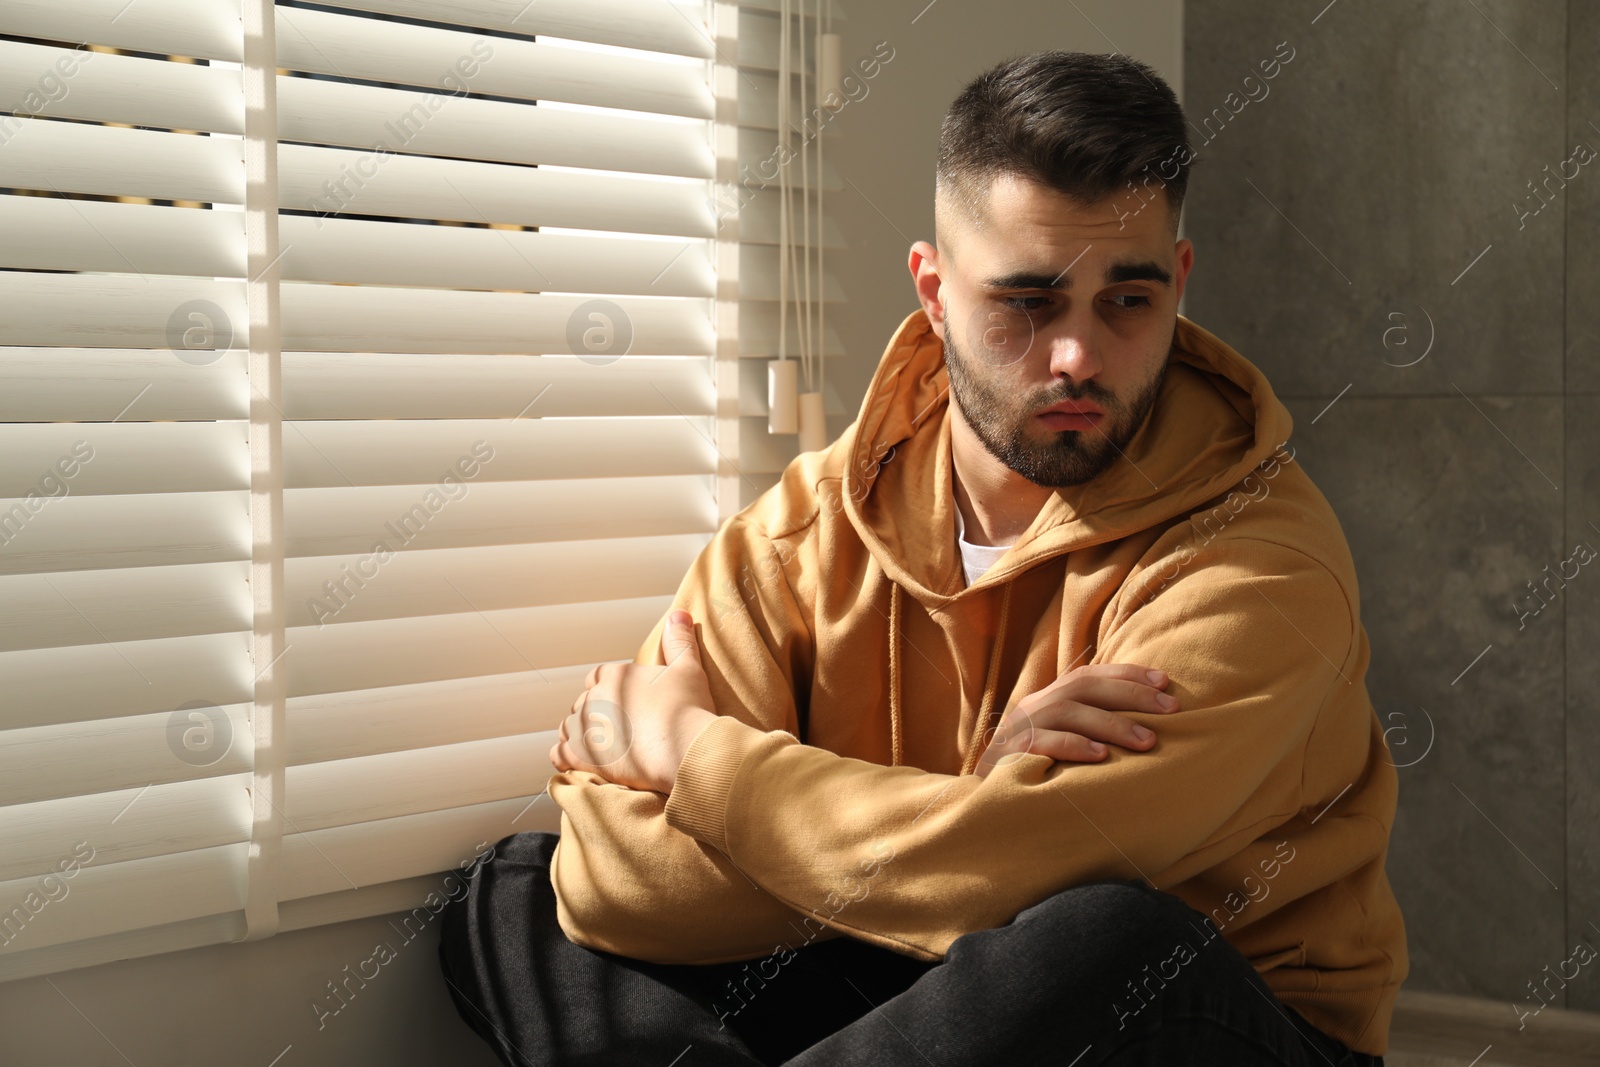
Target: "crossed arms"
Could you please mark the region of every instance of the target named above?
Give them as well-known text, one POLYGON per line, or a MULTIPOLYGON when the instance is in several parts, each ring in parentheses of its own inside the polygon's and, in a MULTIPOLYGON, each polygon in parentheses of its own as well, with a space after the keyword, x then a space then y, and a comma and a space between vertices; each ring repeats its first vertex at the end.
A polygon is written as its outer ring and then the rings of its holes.
MULTIPOLYGON (((1349 682, 1357 625, 1342 587, 1326 567, 1293 548, 1241 538, 1220 537, 1193 555, 1178 578, 1149 601, 1135 594, 1156 568, 1134 576, 1105 614, 1094 663, 1162 667, 1184 713, 1156 722, 1156 708, 1114 719, 1155 724, 1161 740, 1142 746, 1126 737, 1098 764, 1034 749, 990 765, 987 774, 941 775, 906 766, 886 767, 797 742, 796 693, 809 684, 813 643, 807 621, 785 578, 768 583, 731 610, 711 593, 729 588, 762 537, 737 519, 726 524, 687 575, 674 602, 700 624, 693 658, 714 708, 691 708, 672 752, 670 793, 651 788, 648 767, 621 785, 617 760, 586 768, 575 749, 557 743, 550 792, 564 814, 553 874, 562 929, 579 945, 655 962, 707 963, 762 957, 778 946, 849 935, 928 961, 939 958, 965 932, 997 926, 1061 888, 1104 877, 1140 877, 1170 886, 1206 868, 1212 857, 1282 824, 1317 798, 1302 797, 1304 752, 1324 702, 1349 682)), ((686 670, 662 689, 652 683, 687 660, 665 618, 632 663, 597 667, 585 697, 603 690, 614 700, 632 685, 633 693, 693 690, 686 670)), ((581 728, 582 696, 568 722, 581 728)), ((633 737, 672 735, 651 726, 633 737)))

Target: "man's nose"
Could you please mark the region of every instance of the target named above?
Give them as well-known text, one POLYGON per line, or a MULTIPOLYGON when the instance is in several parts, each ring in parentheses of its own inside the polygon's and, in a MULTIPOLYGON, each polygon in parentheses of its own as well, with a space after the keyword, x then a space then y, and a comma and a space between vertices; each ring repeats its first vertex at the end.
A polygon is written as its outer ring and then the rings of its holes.
POLYGON ((1093 378, 1105 368, 1098 352, 1098 345, 1082 331, 1070 330, 1050 340, 1050 372, 1056 376, 1065 376, 1080 382, 1093 378))

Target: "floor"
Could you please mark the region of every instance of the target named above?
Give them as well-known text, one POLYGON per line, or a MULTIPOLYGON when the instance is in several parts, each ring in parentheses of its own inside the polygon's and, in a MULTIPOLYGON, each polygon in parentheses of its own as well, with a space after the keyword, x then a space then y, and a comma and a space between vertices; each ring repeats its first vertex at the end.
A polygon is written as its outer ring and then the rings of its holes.
POLYGON ((1600 1064, 1600 1014, 1546 1008, 1519 1028, 1515 1011, 1505 1002, 1405 990, 1401 993, 1391 1028, 1391 1050, 1385 1057, 1386 1067, 1562 1067, 1600 1064))
POLYGON ((1514 1062, 1509 1060, 1501 1060, 1486 1056, 1475 1061, 1464 1058, 1419 1053, 1391 1052, 1384 1057, 1385 1067, 1470 1067, 1506 1067, 1514 1062))

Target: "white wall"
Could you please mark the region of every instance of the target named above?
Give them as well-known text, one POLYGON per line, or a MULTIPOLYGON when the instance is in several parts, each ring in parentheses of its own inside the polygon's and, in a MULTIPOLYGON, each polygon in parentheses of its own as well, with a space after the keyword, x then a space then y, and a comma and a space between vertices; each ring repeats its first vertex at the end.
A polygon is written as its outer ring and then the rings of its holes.
MULTIPOLYGON (((437 930, 404 945, 397 959, 320 1029, 312 1005, 346 966, 368 958, 377 942, 396 936, 384 918, 286 934, 261 942, 210 947, 0 984, 0 1061, 10 1067, 69 1064, 79 1067, 180 1067, 221 1062, 268 1067, 279 1055, 278 1067, 365 1064, 488 1067, 496 1060, 458 1018, 437 969, 437 930)), ((1124 52, 1151 64, 1181 93, 1182 0, 934 0, 839 0, 849 16, 840 23, 846 67, 888 40, 896 55, 870 83, 870 93, 841 112, 828 158, 852 182, 834 203, 850 249, 828 257, 851 301, 829 315, 850 349, 834 385, 854 411, 893 329, 916 305, 905 261, 912 241, 933 238, 933 172, 939 123, 950 101, 966 80, 1009 55, 1045 48, 1124 52)))
POLYGON ((371 1063, 395 1067, 494 1067, 498 1059, 459 1019, 439 972, 437 921, 408 943, 383 917, 282 934, 266 940, 181 951, 0 984, 0 1062, 7 1067, 196 1067, 224 1063, 255 1067, 349 1067, 371 1063), (320 1017, 312 1004, 334 1005, 326 985, 360 969, 379 942, 387 942, 397 953, 364 988, 358 987, 338 1013, 320 1017))

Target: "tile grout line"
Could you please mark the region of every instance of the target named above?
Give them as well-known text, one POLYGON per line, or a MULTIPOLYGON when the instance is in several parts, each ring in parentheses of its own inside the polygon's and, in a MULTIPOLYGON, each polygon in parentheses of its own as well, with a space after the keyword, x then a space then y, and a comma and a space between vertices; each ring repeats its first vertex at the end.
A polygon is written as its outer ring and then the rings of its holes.
MULTIPOLYGON (((1562 679, 1563 806, 1567 813, 1563 821, 1563 856, 1564 880, 1570 889, 1563 899, 1563 928, 1567 943, 1571 943, 1572 890, 1570 837, 1572 822, 1570 814, 1571 796, 1570 698, 1569 689, 1571 665, 1569 661, 1571 615, 1569 598, 1563 598, 1562 679)), ((1571 494, 1567 468, 1569 424, 1566 418, 1567 371, 1571 280, 1569 274, 1569 234, 1572 213, 1568 210, 1570 198, 1563 198, 1562 250, 1562 364, 1561 368, 1563 401, 1561 409, 1563 487, 1562 527, 1563 543, 1570 528, 1569 502, 1571 494)), ((1563 111, 1563 142, 1571 124, 1570 106, 1572 94, 1571 44, 1572 38, 1572 0, 1568 0, 1565 11, 1563 47, 1564 70, 1563 111)), ((1572 1008, 1572 995, 1563 986, 1563 1007, 1572 1008)))

